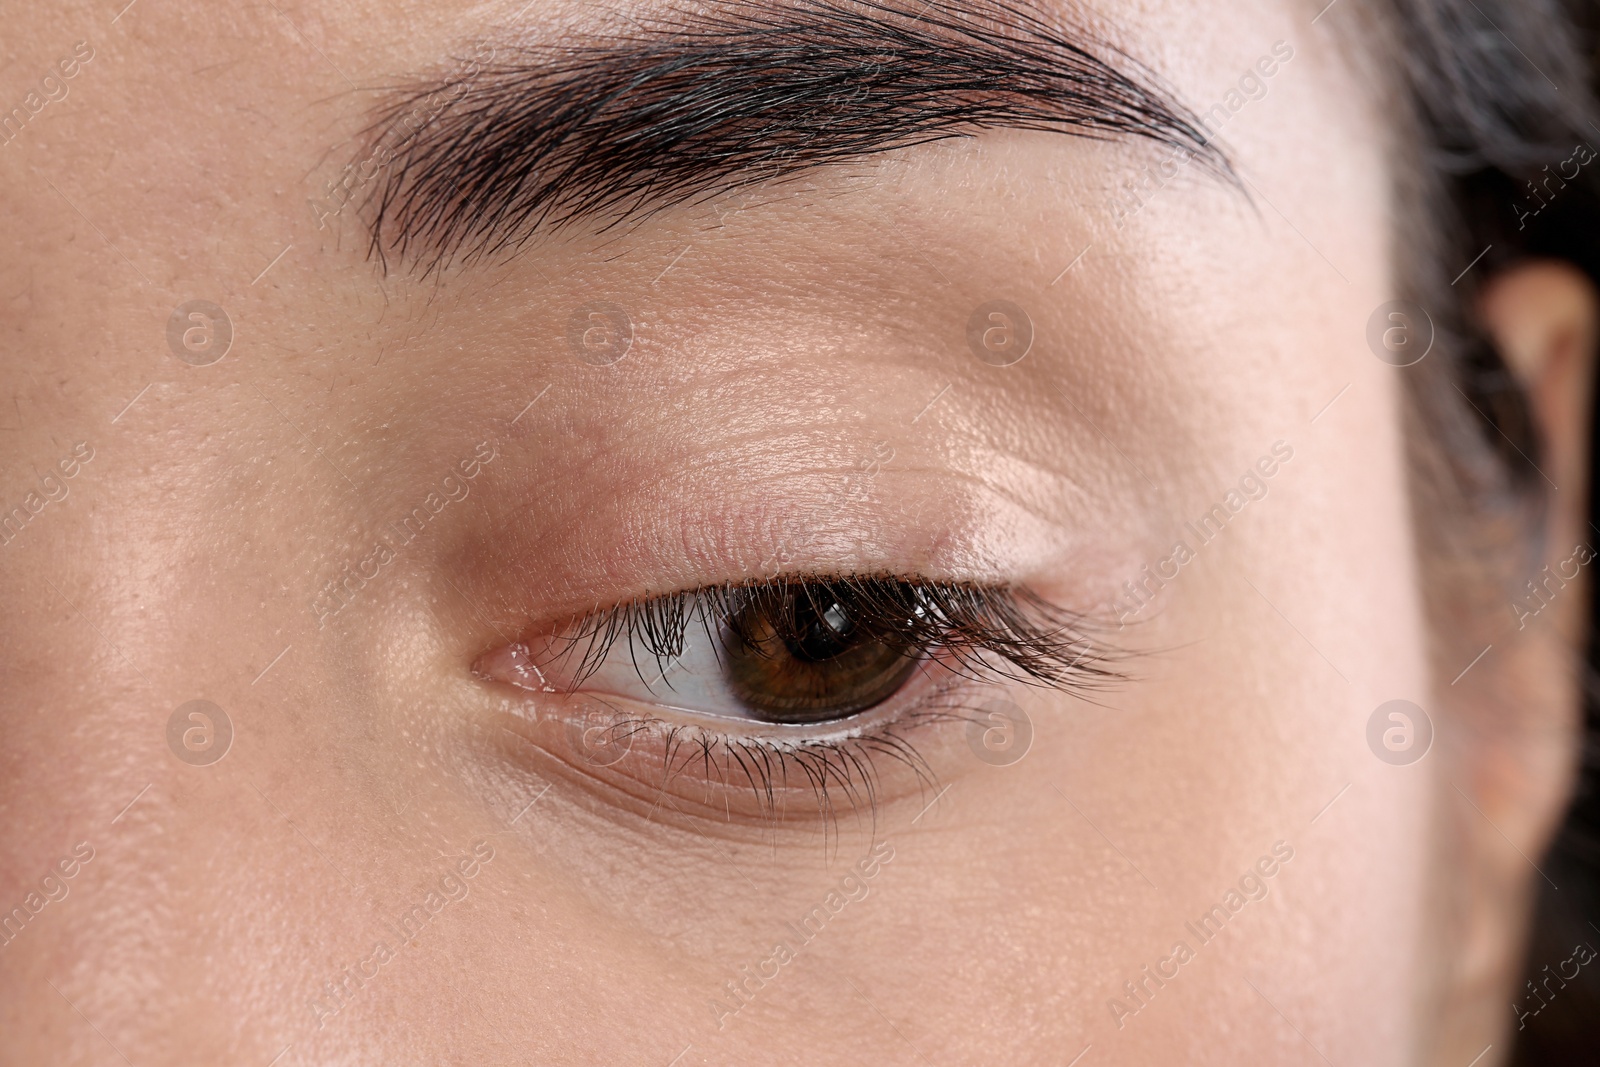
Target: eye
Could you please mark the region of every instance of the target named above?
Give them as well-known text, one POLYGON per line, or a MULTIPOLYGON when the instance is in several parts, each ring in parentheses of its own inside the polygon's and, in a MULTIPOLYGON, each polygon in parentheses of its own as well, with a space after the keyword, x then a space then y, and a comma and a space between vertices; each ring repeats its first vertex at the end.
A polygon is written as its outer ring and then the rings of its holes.
MULTIPOLYGON (((878 575, 820 575, 729 584, 631 600, 561 621, 530 626, 526 638, 486 653, 474 665, 479 676, 531 692, 503 721, 511 734, 529 743, 515 750, 544 776, 570 774, 647 819, 678 817, 777 825, 791 819, 828 833, 845 811, 876 810, 881 799, 911 797, 935 785, 940 771, 918 748, 918 737, 966 730, 968 746, 992 723, 992 703, 1009 684, 1031 684, 1079 694, 1107 689, 1123 679, 1091 621, 1043 600, 1025 587, 878 575)), ((943 764, 962 748, 934 743, 943 764)))
POLYGON ((709 588, 629 602, 545 629, 539 636, 486 655, 478 664, 481 673, 534 691, 618 696, 637 703, 751 725, 814 726, 838 723, 890 701, 924 674, 957 672, 970 678, 1013 679, 1063 687, 1110 678, 1078 620, 1018 588, 874 576, 783 579, 709 588))
POLYGON ((898 691, 913 673, 924 650, 916 646, 913 618, 906 618, 900 627, 885 627, 849 588, 825 584, 753 597, 725 626, 721 641, 725 676, 734 695, 758 717, 781 723, 815 723, 840 719, 878 704, 898 691))

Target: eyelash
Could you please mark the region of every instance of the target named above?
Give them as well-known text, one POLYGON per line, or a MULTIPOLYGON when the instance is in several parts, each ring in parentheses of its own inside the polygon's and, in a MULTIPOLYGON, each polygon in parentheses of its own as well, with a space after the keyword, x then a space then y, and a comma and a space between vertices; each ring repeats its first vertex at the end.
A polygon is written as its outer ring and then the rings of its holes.
POLYGON ((879 758, 893 759, 912 771, 923 791, 938 786, 935 772, 906 735, 917 725, 977 719, 981 712, 965 695, 976 683, 1008 681, 1083 695, 1107 689, 1124 678, 1113 666, 1119 655, 1092 636, 1096 628, 1086 617, 1060 609, 1026 588, 875 575, 789 576, 640 598, 580 615, 557 640, 556 657, 576 657, 572 689, 599 669, 619 640, 645 652, 650 660, 632 663, 642 681, 652 659, 660 677, 683 651, 690 627, 698 623, 715 642, 752 603, 834 590, 849 593, 855 624, 876 633, 895 634, 918 659, 936 658, 953 676, 885 722, 838 737, 784 738, 736 734, 670 722, 658 717, 625 714, 610 726, 608 743, 630 743, 642 731, 660 731, 663 748, 663 789, 675 774, 696 763, 723 785, 743 774, 769 820, 778 815, 775 791, 794 778, 810 782, 826 832, 838 821, 834 790, 856 807, 863 799, 875 818, 879 758))
POLYGON ((782 806, 776 794, 793 779, 804 779, 812 788, 825 839, 837 831, 838 814, 835 792, 848 800, 847 810, 861 810, 863 798, 875 830, 879 771, 875 760, 888 758, 911 770, 923 795, 938 788, 937 774, 906 734, 914 727, 938 722, 974 722, 982 710, 957 698, 941 704, 951 691, 944 688, 919 700, 891 721, 858 735, 836 738, 784 739, 736 736, 646 716, 629 716, 609 727, 608 743, 620 743, 642 732, 660 730, 663 744, 663 795, 673 776, 696 764, 723 786, 743 775, 769 825, 776 825, 782 806))
MULTIPOLYGON (((654 658, 659 678, 682 653, 690 626, 698 621, 710 638, 721 641, 724 627, 738 633, 736 622, 749 607, 780 602, 787 595, 813 596, 838 591, 848 596, 855 626, 872 635, 892 636, 921 657, 938 648, 946 654, 946 664, 972 680, 1004 679, 1066 690, 1095 689, 1121 678, 1109 668, 1106 648, 1096 655, 1089 620, 1053 605, 1025 588, 870 575, 773 578, 640 598, 584 614, 560 639, 559 658, 581 651, 573 674, 575 686, 595 672, 618 641, 628 640, 654 658), (1015 672, 999 671, 989 657, 1005 661, 1015 672)), ((642 681, 646 677, 641 665, 634 663, 642 681)))

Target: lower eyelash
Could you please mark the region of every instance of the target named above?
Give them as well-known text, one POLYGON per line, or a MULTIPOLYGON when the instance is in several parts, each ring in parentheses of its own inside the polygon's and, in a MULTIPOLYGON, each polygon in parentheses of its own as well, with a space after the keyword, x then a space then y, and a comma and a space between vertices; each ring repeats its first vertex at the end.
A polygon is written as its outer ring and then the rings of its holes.
POLYGON ((794 782, 811 786, 825 841, 837 837, 839 817, 848 811, 867 812, 876 830, 881 760, 892 760, 914 774, 921 795, 939 790, 938 774, 907 735, 917 727, 941 723, 981 721, 982 710, 972 698, 976 683, 956 677, 886 721, 843 736, 794 739, 758 735, 740 736, 696 725, 686 725, 655 716, 622 714, 604 728, 604 744, 632 746, 633 739, 645 733, 659 735, 662 751, 660 788, 664 797, 673 779, 698 765, 707 780, 723 787, 742 780, 749 786, 765 821, 774 829, 785 813, 780 807, 780 796, 794 782))

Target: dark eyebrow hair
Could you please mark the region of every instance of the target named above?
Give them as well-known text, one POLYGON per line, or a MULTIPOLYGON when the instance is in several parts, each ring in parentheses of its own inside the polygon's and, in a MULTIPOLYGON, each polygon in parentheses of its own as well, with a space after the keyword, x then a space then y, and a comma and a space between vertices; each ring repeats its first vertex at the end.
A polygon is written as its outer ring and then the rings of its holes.
POLYGON ((368 131, 386 160, 370 197, 371 253, 386 265, 390 253, 429 272, 520 247, 542 228, 558 229, 582 222, 603 231, 633 217, 879 153, 1000 128, 1059 132, 1100 140, 1132 136, 1182 150, 1214 175, 1232 179, 1233 169, 1192 112, 1180 106, 1152 74, 1121 52, 1055 26, 1013 0, 777 0, 725 0, 704 12, 669 12, 649 26, 630 19, 636 29, 539 45, 479 46, 479 56, 449 75, 391 96, 368 131))

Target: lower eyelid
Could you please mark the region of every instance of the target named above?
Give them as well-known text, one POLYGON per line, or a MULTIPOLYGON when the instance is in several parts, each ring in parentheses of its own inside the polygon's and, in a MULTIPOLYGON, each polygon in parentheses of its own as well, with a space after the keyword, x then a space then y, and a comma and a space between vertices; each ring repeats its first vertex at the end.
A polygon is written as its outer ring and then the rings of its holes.
POLYGON ((885 801, 936 791, 941 770, 950 768, 949 753, 963 754, 966 747, 950 733, 982 720, 985 706, 1001 687, 945 673, 893 708, 872 709, 828 727, 788 727, 674 714, 674 709, 640 706, 636 701, 585 694, 528 696, 517 714, 517 733, 536 748, 541 776, 566 772, 644 815, 668 804, 680 814, 706 820, 757 825, 835 823, 844 813, 871 814, 885 801), (924 750, 943 753, 936 759, 923 757, 924 750))

